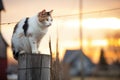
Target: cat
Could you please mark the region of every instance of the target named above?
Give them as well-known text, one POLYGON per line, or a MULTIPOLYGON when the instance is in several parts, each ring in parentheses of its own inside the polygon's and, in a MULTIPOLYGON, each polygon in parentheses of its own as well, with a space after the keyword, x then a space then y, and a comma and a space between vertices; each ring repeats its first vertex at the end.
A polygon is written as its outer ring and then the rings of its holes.
POLYGON ((46 12, 45 8, 44 10, 43 10, 36 15, 32 17, 29 18, 25 18, 18 22, 15 27, 13 33, 12 38, 11 42, 12 40, 12 45, 13 55, 16 60, 18 59, 18 55, 24 53, 39 53, 38 49, 40 42, 43 37, 47 32, 48 31, 48 27, 52 25, 52 23, 53 19, 51 15, 53 11, 53 10, 46 12))

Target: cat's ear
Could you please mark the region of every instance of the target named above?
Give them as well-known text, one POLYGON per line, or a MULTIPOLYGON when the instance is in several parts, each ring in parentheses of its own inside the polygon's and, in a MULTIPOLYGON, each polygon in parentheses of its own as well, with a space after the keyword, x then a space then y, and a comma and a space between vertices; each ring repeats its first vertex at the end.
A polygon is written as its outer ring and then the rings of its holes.
POLYGON ((44 15, 46 12, 45 8, 44 10, 43 10, 40 12, 44 15))
POLYGON ((45 8, 44 10, 43 10, 40 12, 39 12, 38 16, 42 17, 46 12, 45 8))
POLYGON ((52 10, 48 12, 50 13, 51 15, 53 11, 54 10, 52 10))

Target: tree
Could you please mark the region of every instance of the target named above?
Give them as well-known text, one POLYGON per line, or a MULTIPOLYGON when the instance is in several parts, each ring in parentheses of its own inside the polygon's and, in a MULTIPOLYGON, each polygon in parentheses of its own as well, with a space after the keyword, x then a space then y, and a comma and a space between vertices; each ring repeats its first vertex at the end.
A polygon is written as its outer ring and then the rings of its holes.
POLYGON ((107 70, 108 69, 108 65, 106 61, 106 59, 104 55, 104 50, 102 48, 100 51, 100 55, 99 68, 102 69, 107 70))

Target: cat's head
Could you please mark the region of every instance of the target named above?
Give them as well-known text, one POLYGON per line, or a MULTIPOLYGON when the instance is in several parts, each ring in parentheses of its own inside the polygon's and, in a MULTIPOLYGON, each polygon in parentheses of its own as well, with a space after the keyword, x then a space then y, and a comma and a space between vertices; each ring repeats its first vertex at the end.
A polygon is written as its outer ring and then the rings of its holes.
POLYGON ((39 22, 43 24, 43 25, 48 27, 52 25, 52 21, 53 21, 51 14, 52 14, 53 10, 52 10, 48 12, 47 13, 45 9, 43 10, 42 11, 38 13, 38 18, 39 22))

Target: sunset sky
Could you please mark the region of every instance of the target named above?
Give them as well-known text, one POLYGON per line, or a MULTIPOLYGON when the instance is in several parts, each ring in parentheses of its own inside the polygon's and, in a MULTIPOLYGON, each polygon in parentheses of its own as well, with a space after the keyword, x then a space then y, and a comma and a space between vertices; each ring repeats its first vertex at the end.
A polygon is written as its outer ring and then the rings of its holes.
MULTIPOLYGON (((43 9, 49 10, 53 9, 54 10, 54 14, 52 15, 56 16, 65 15, 78 14, 79 12, 79 0, 3 0, 6 11, 2 15, 2 22, 14 22, 19 21, 22 17, 31 16, 37 13, 43 9)), ((83 0, 83 12, 87 12, 103 10, 116 8, 120 8, 120 0, 83 0)), ((102 12, 101 13, 101 18, 102 16, 109 17, 120 17, 119 13, 120 11, 120 10, 115 10, 117 11, 113 11, 109 13, 109 10, 108 13, 110 14, 102 14, 102 12)), ((93 14, 92 16, 96 17, 100 16, 100 13, 95 13, 97 14, 93 14)), ((92 14, 88 14, 90 15, 92 14)))
MULTIPOLYGON (((3 12, 2 13, 2 23, 6 23, 17 22, 24 17, 29 17, 34 15, 41 11, 41 10, 46 9, 47 11, 54 10, 53 13, 53 19, 54 17, 53 25, 49 28, 49 32, 48 33, 43 40, 41 44, 40 50, 44 53, 48 53, 49 52, 48 45, 48 40, 50 34, 52 38, 53 52, 55 51, 55 46, 57 28, 58 30, 60 44, 59 42, 59 48, 61 52, 60 56, 62 56, 62 51, 63 53, 65 49, 68 49, 79 48, 79 43, 80 45, 79 38, 79 24, 80 26, 79 18, 78 13, 79 15, 79 0, 3 0, 5 9, 7 11, 3 12)), ((103 45, 107 44, 104 39, 105 38, 104 34, 109 31, 105 31, 109 29, 111 30, 115 30, 120 29, 120 0, 83 0, 83 13, 98 11, 98 12, 86 14, 83 14, 83 38, 87 39, 90 37, 92 37, 92 39, 96 40, 96 43, 98 43, 98 45, 101 45, 97 41, 102 40, 103 40, 103 45), (103 11, 105 10, 109 10, 111 11, 103 11), (111 9, 117 9, 115 10, 110 10, 111 9), (104 32, 103 30, 104 28, 104 32)), ((2 32, 4 37, 8 43, 9 44, 11 44, 11 37, 12 33, 15 23, 11 24, 3 24, 2 27, 2 32)), ((94 45, 95 43, 95 42, 93 43, 94 45)))

